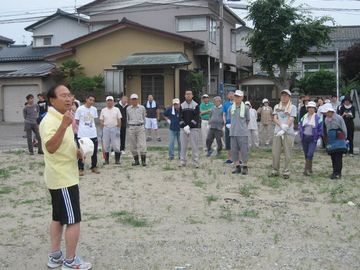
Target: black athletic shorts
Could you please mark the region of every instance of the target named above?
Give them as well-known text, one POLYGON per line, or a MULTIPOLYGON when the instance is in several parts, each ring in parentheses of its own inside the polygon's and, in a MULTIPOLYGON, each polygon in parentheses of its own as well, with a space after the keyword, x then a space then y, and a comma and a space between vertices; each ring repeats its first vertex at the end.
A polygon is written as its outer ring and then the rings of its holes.
POLYGON ((53 221, 57 221, 61 223, 61 225, 78 223, 81 221, 81 217, 79 197, 79 185, 75 185, 70 187, 54 190, 49 190, 51 195, 52 201, 52 217, 53 221))

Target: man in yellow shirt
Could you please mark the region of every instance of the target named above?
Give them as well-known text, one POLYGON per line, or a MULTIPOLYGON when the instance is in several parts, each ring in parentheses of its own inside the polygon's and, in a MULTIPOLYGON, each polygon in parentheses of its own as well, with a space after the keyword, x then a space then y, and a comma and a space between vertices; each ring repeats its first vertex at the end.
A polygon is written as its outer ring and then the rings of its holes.
POLYGON ((40 125, 40 134, 43 146, 45 165, 45 170, 44 175, 46 184, 50 192, 52 201, 52 221, 50 226, 51 252, 48 257, 48 267, 51 268, 62 266, 62 270, 71 269, 91 269, 91 264, 83 261, 76 254, 76 249, 79 237, 81 216, 79 197, 79 177, 77 165, 77 158, 81 156, 80 151, 77 149, 72 129, 72 125, 74 118, 71 112, 72 100, 72 96, 68 88, 63 85, 57 85, 49 90, 47 96, 50 107, 47 114, 43 119, 40 125), (65 236, 66 256, 65 258, 61 250, 61 242, 64 226, 65 228, 65 236))

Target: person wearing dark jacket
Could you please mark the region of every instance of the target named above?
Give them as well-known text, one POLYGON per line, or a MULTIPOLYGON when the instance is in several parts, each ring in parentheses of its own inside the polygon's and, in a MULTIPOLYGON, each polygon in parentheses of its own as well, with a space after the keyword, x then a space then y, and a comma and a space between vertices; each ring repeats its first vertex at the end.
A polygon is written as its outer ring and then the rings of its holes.
POLYGON ((309 96, 305 96, 303 99, 303 106, 300 108, 299 113, 299 119, 302 119, 303 117, 307 112, 307 107, 306 107, 309 101, 310 101, 310 97, 309 96))
POLYGON ((195 167, 198 168, 199 166, 199 130, 201 126, 200 117, 199 105, 193 99, 193 94, 191 90, 187 90, 185 93, 185 101, 181 104, 180 109, 180 141, 181 147, 180 162, 180 166, 185 167, 187 160, 186 154, 188 145, 190 140, 192 151, 192 160, 195 167))
POLYGON ((119 108, 120 112, 121 112, 122 118, 120 132, 120 148, 121 154, 124 154, 125 152, 126 132, 127 124, 127 107, 129 106, 128 103, 128 97, 126 96, 122 96, 121 100, 114 106, 118 108, 119 108))
POLYGON ((350 156, 353 156, 353 150, 354 130, 355 126, 354 126, 355 110, 354 106, 352 104, 351 100, 349 96, 346 96, 343 101, 343 104, 339 106, 338 110, 338 114, 343 117, 347 130, 347 139, 349 142, 349 152, 348 152, 350 156))

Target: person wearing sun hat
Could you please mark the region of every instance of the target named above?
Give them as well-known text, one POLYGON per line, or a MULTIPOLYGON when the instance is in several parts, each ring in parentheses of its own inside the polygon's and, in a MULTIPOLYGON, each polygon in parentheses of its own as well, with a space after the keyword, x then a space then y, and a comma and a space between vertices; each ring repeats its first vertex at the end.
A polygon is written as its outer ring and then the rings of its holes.
POLYGON ((262 101, 263 106, 260 107, 257 111, 257 112, 260 116, 260 137, 261 143, 265 143, 265 147, 269 145, 272 137, 272 115, 273 111, 271 107, 269 105, 269 100, 265 98, 262 101))
POLYGON ((249 134, 248 139, 249 137, 249 148, 253 147, 254 145, 257 149, 259 146, 259 136, 258 132, 257 115, 257 111, 254 109, 253 109, 251 104, 250 101, 246 101, 245 104, 249 109, 250 120, 248 124, 248 128, 249 134))
POLYGON ((317 115, 315 111, 316 109, 316 102, 310 101, 306 104, 307 112, 300 120, 299 125, 300 136, 303 149, 305 156, 305 166, 303 174, 306 176, 310 176, 312 173, 312 164, 314 153, 316 149, 318 139, 322 137, 323 131, 323 121, 322 116, 317 115))
POLYGON ((354 133, 355 127, 354 123, 355 113, 355 108, 352 104, 351 98, 348 95, 344 97, 342 105, 339 106, 338 110, 338 114, 343 117, 344 120, 347 128, 347 139, 349 142, 349 156, 353 156, 353 149, 354 133))
POLYGON ((331 156, 333 171, 329 178, 336 180, 341 178, 342 168, 342 162, 343 154, 347 152, 347 147, 346 143, 347 131, 346 125, 344 119, 340 115, 336 114, 335 110, 329 102, 329 105, 323 109, 326 114, 325 123, 328 137, 326 149, 327 153, 331 156))
POLYGON ((281 91, 280 103, 275 106, 273 112, 273 121, 275 124, 273 143, 272 150, 273 158, 273 162, 272 166, 273 170, 270 175, 274 177, 279 175, 280 165, 280 161, 281 153, 284 152, 285 158, 283 173, 283 178, 288 179, 290 176, 290 170, 289 170, 291 159, 292 152, 292 148, 294 143, 295 136, 294 127, 294 121, 297 114, 297 108, 292 104, 291 99, 291 93, 289 89, 285 89, 281 91))

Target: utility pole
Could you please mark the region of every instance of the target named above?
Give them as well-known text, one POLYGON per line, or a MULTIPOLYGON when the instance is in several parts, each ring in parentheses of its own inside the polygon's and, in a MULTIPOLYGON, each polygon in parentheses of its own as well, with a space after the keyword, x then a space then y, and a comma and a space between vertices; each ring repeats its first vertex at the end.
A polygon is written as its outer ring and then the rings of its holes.
POLYGON ((336 49, 336 91, 337 99, 339 100, 340 93, 339 92, 339 51, 340 50, 336 49))
POLYGON ((224 9, 224 5, 223 0, 219 0, 219 8, 220 6, 219 12, 220 16, 219 25, 219 69, 219 94, 222 98, 224 101, 224 74, 223 55, 223 29, 224 9))

